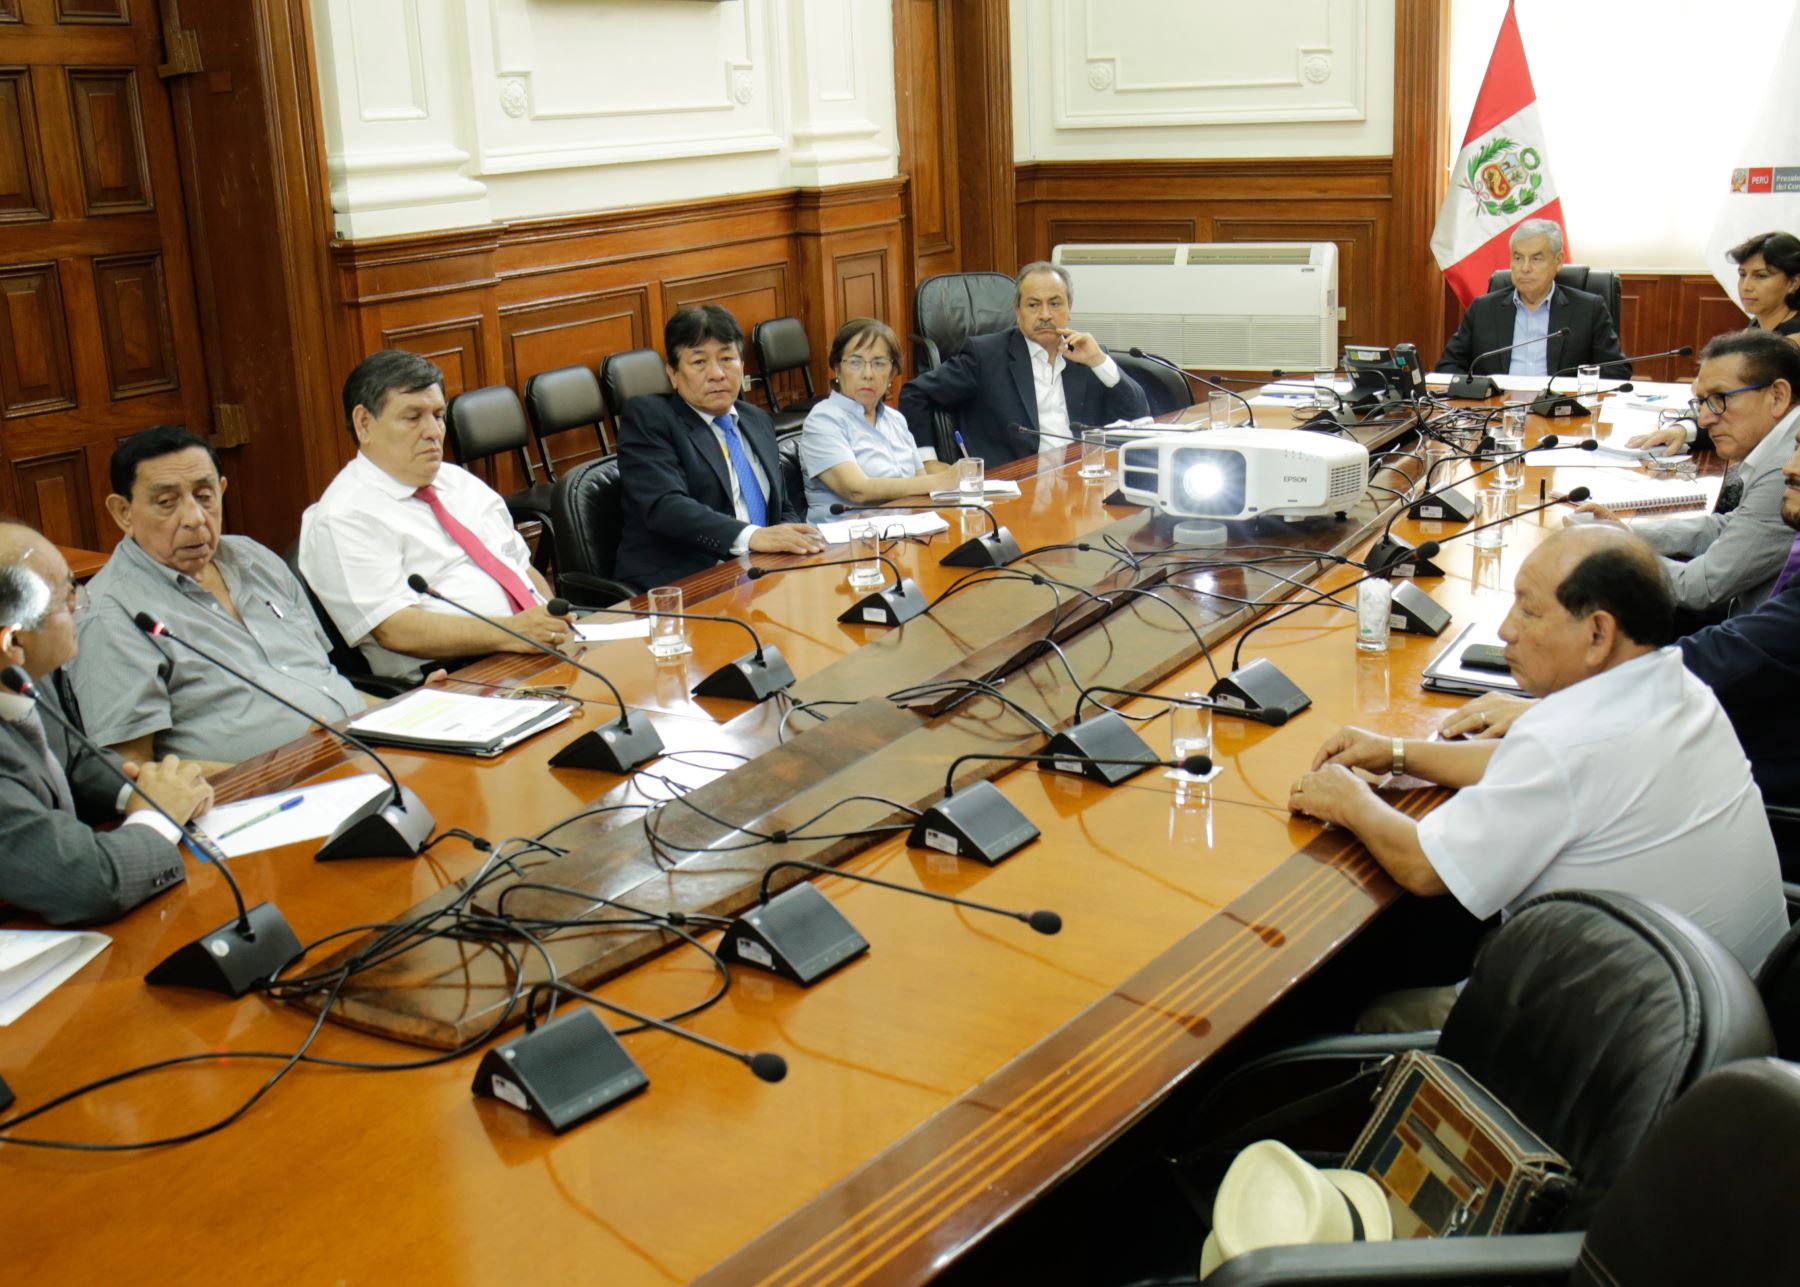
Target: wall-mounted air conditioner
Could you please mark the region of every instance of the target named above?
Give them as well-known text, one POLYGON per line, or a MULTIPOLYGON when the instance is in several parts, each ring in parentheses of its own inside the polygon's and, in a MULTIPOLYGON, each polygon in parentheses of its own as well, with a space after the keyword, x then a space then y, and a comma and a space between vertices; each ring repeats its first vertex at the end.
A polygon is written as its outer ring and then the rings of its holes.
POLYGON ((1210 370, 1310 370, 1337 366, 1337 246, 1329 243, 1083 244, 1056 246, 1051 260, 1068 272, 1073 286, 1075 323, 1115 351, 1137 346, 1191 368, 1210 370))

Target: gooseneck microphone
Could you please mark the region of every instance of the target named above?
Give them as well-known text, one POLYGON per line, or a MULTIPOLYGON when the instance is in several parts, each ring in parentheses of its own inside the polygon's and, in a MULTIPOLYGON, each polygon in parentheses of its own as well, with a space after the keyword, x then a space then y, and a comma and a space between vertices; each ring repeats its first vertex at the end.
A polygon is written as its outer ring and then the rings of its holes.
POLYGON ((965 502, 945 502, 940 504, 921 506, 880 506, 860 507, 837 503, 831 504, 830 513, 837 514, 857 512, 875 515, 886 512, 931 512, 950 509, 965 509, 978 511, 987 519, 990 529, 987 535, 965 541, 940 560, 940 566, 979 567, 993 567, 1004 566, 1021 557, 1021 550, 1011 532, 1000 524, 988 505, 965 502))
POLYGON ((215 868, 228 886, 237 909, 237 917, 171 954, 146 975, 146 982, 200 988, 237 998, 258 987, 301 954, 301 945, 282 914, 271 901, 247 908, 238 884, 226 864, 226 856, 211 837, 194 823, 181 824, 146 792, 140 790, 105 750, 42 698, 24 667, 13 665, 0 670, 0 686, 32 700, 41 714, 48 715, 71 737, 88 749, 107 770, 187 839, 197 856, 215 868))
POLYGON ((1468 372, 1452 383, 1446 392, 1446 397, 1462 399, 1487 399, 1500 391, 1500 387, 1489 375, 1479 374, 1479 364, 1490 358, 1511 352, 1516 349, 1567 337, 1570 328, 1564 327, 1548 334, 1497 348, 1478 355, 1470 362, 1468 372))
POLYGON ((1042 935, 1056 935, 1063 927, 1062 917, 1054 911, 1042 910, 1028 912, 1006 909, 929 890, 915 888, 818 863, 790 859, 777 862, 765 869, 759 887, 759 902, 767 905, 770 901, 769 883, 774 874, 784 868, 802 869, 947 903, 1011 918, 1026 924, 1042 935))
MULTIPOLYGON (((611 694, 621 713, 617 723, 583 733, 549 759, 550 766, 593 768, 616 774, 626 773, 637 766, 662 754, 664 742, 648 717, 640 711, 634 728, 632 714, 614 683, 598 671, 552 647, 468 607, 433 588, 421 574, 413 573, 406 578, 410 590, 438 600, 464 613, 601 682, 611 694)), ((566 616, 566 611, 550 615, 566 616)))
POLYGON ((1225 393, 1243 405, 1247 413, 1246 427, 1256 427, 1254 408, 1249 401, 1235 391, 1214 380, 1191 373, 1172 361, 1159 355, 1149 353, 1135 346, 1128 349, 1128 353, 1135 358, 1155 363, 1173 371, 1190 381, 1216 391, 1225 393))
MULTIPOLYGON (((1559 436, 1553 433, 1543 436, 1536 445, 1500 455, 1462 479, 1449 482, 1424 493, 1404 509, 1397 508, 1384 526, 1381 537, 1371 548, 1362 565, 1372 573, 1397 576, 1442 576, 1442 570, 1431 564, 1429 555, 1424 555, 1409 542, 1393 535, 1392 528, 1403 512, 1417 518, 1440 518, 1466 522, 1475 516, 1474 501, 1459 490, 1464 485, 1513 461, 1522 459, 1533 451, 1554 449, 1560 442, 1559 436)), ((1591 451, 1596 445, 1591 439, 1580 445, 1591 451)), ((1484 444, 1491 444, 1491 439, 1483 439, 1484 444)))
MULTIPOLYGON (((1580 366, 1565 367, 1551 373, 1544 388, 1530 404, 1534 414, 1550 417, 1583 416, 1590 414, 1591 409, 1574 397, 1554 394, 1552 385, 1556 378, 1579 372, 1580 366)), ((1693 345, 1683 345, 1672 349, 1654 353, 1620 358, 1612 362, 1589 364, 1600 366, 1603 378, 1609 368, 1624 367, 1628 376, 1632 364, 1674 356, 1687 356, 1693 353, 1693 345)))
POLYGON ((173 634, 165 625, 145 611, 133 616, 134 624, 153 639, 164 639, 177 643, 295 713, 336 740, 366 755, 388 780, 390 791, 375 796, 341 821, 314 857, 319 861, 358 857, 416 857, 436 824, 433 816, 416 794, 398 782, 388 763, 363 740, 336 728, 185 638, 173 634))
MULTIPOLYGON (((777 646, 764 644, 756 630, 746 622, 730 616, 607 607, 584 606, 579 610, 595 614, 635 617, 658 617, 717 622, 735 626, 749 634, 754 644, 753 652, 719 667, 691 690, 694 695, 758 702, 795 683, 795 674, 777 646)), ((547 601, 546 610, 552 615, 565 616, 574 608, 566 598, 556 597, 547 601)))
POLYGON ((535 1010, 538 997, 546 992, 556 992, 612 1012, 641 1025, 670 1034, 731 1058, 745 1065, 761 1080, 771 1083, 781 1082, 788 1073, 787 1061, 781 1056, 770 1052, 743 1052, 668 1022, 600 998, 564 982, 541 982, 531 989, 526 1002, 526 1032, 535 1031, 535 1010))
POLYGON ((1577 486, 1561 497, 1524 509, 1500 519, 1469 527, 1444 537, 1442 541, 1430 543, 1437 545, 1518 520, 1535 513, 1564 504, 1576 506, 1586 502, 1591 496, 1591 490, 1585 486, 1577 486))
MULTIPOLYGON (((859 600, 837 618, 840 623, 897 626, 928 611, 929 606, 919 586, 901 574, 896 564, 886 555, 877 554, 873 557, 887 568, 893 579, 892 583, 870 593, 859 600)), ((754 567, 748 573, 750 580, 759 580, 768 576, 817 568, 852 565, 869 560, 839 559, 829 561, 774 567, 754 567)))

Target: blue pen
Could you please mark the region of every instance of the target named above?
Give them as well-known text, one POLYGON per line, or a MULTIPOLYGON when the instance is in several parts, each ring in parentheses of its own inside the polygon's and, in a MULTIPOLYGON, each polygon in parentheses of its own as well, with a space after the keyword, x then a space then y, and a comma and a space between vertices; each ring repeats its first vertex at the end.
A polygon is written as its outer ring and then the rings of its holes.
POLYGON ((244 831, 303 803, 304 794, 294 796, 219 835, 215 839, 222 840, 244 831))
POLYGON ((954 440, 958 449, 960 454, 964 456, 968 455, 967 449, 962 434, 958 431, 954 431, 954 440))

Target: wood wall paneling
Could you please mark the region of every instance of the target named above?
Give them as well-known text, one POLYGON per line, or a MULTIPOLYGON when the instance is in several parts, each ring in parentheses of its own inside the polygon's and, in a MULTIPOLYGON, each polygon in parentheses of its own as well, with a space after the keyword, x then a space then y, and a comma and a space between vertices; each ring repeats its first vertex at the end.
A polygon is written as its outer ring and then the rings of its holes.
POLYGON ((129 0, 56 0, 56 16, 58 22, 66 25, 83 24, 125 24, 130 23, 129 0))
POLYGON ((0 24, 21 22, 20 0, 0 0, 0 24))
POLYGON ((957 109, 953 26, 947 14, 948 0, 902 0, 894 6, 896 93, 900 170, 909 179, 903 212, 910 244, 908 252, 912 281, 960 269, 959 230, 961 215, 956 131, 957 109))
POLYGON ((52 262, 0 268, 0 415, 15 417, 75 407, 76 399, 65 313, 57 268, 52 262))
MULTIPOLYGON (((595 370, 606 355, 650 345, 647 323, 650 307, 648 288, 640 286, 617 291, 601 292, 501 307, 499 311, 503 350, 505 382, 522 392, 532 374, 577 364, 595 370)), ((557 471, 608 450, 597 429, 581 428, 557 435, 544 444, 557 471)))
POLYGON ((22 520, 51 538, 55 543, 86 549, 99 548, 100 543, 89 498, 91 491, 86 452, 78 449, 12 462, 15 490, 22 520))
POLYGON ((76 149, 88 215, 144 211, 154 208, 136 73, 130 68, 69 69, 67 77, 76 149))
POLYGON ((488 365, 483 356, 485 347, 483 319, 479 314, 387 329, 382 334, 381 347, 403 349, 424 356, 440 368, 444 376, 443 392, 447 401, 466 390, 484 387, 491 382, 487 379, 488 365))
POLYGON ((48 220, 50 213, 30 75, 28 69, 16 67, 0 70, 0 223, 48 220))
POLYGON ((1392 163, 1393 208, 1388 222, 1386 268, 1379 282, 1382 293, 1394 297, 1387 310, 1389 333, 1369 337, 1383 343, 1410 341, 1426 352, 1443 331, 1445 288, 1429 244, 1446 185, 1447 167, 1452 155, 1448 99, 1450 21, 1449 6, 1424 0, 1401 0, 1395 11, 1394 133, 1392 163))
POLYGON ((94 258, 93 271, 104 361, 111 398, 118 400, 179 387, 175 338, 172 331, 160 253, 94 258))

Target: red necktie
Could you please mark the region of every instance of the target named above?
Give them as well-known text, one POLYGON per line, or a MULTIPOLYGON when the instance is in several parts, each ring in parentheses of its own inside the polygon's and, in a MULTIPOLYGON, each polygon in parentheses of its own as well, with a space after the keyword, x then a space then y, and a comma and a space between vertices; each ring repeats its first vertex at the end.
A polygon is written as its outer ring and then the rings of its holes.
POLYGON ((470 530, 451 515, 432 485, 427 485, 417 489, 413 495, 427 504, 443 528, 475 564, 495 580, 503 590, 513 612, 521 612, 535 605, 536 599, 528 585, 509 567, 486 547, 470 530))

